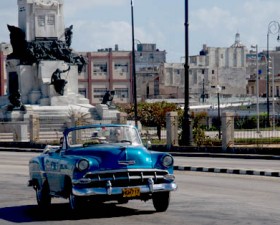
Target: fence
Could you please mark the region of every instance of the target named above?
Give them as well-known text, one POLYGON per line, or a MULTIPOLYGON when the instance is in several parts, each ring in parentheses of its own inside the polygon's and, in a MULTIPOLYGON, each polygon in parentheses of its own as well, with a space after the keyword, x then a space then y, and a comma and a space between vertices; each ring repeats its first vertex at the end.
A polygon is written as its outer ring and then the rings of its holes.
MULTIPOLYGON (((64 129, 71 126, 98 123, 111 123, 111 120, 101 120, 89 121, 74 117, 70 118, 48 117, 40 118, 36 115, 32 115, 27 122, 4 122, 0 123, 0 142, 25 141, 37 142, 49 144, 58 143, 64 129)), ((266 123, 265 116, 260 118, 260 125, 258 129, 256 116, 234 116, 234 145, 251 145, 257 147, 270 146, 272 145, 280 147, 280 124, 278 118, 271 118, 269 124, 266 123)), ((219 140, 219 119, 216 117, 207 117, 209 116, 198 119, 194 116, 193 121, 193 126, 194 130, 198 128, 202 130, 204 139, 202 143, 195 143, 198 145, 204 145, 204 146, 216 144, 221 145, 221 140, 219 140)), ((166 127, 161 128, 160 134, 156 127, 142 127, 141 132, 143 139, 150 139, 155 143, 166 144, 167 135, 166 127)), ((127 121, 122 117, 118 117, 115 122, 118 123, 123 123, 127 121)), ((179 128, 177 133, 181 134, 181 129, 179 128)), ((221 119, 222 121, 224 119, 222 114, 221 119)))
POLYGON ((64 117, 51 117, 45 116, 40 118, 38 115, 31 115, 27 121, 7 122, 0 122, 0 142, 28 142, 46 144, 58 144, 59 140, 62 136, 65 128, 75 126, 80 126, 88 124, 107 124, 111 123, 122 122, 123 118, 119 117, 114 120, 89 120, 73 116, 68 118, 64 117))
MULTIPOLYGON (((278 117, 275 119, 275 123, 274 125, 272 116, 269 121, 269 126, 266 122, 267 120, 265 116, 260 116, 260 125, 258 130, 257 121, 257 117, 253 115, 251 116, 233 116, 234 131, 233 133, 234 145, 239 146, 243 145, 250 146, 258 147, 271 146, 280 146, 280 125, 278 117)), ((215 145, 222 146, 222 140, 219 140, 219 120, 217 116, 206 116, 204 117, 194 117, 192 123, 193 121, 193 137, 196 145, 200 145, 207 146, 215 145), (195 137, 195 131, 199 128, 202 132, 199 133, 200 137, 195 137)), ((145 139, 148 137, 154 143, 166 144, 166 135, 167 137, 166 126, 161 129, 161 139, 159 142, 158 132, 156 127, 143 127, 142 133, 145 139)), ((224 115, 221 115, 221 121, 225 120, 224 115)), ((222 132, 222 128, 220 128, 220 136, 223 137, 222 132)), ((181 130, 179 127, 178 133, 181 134, 181 130)))

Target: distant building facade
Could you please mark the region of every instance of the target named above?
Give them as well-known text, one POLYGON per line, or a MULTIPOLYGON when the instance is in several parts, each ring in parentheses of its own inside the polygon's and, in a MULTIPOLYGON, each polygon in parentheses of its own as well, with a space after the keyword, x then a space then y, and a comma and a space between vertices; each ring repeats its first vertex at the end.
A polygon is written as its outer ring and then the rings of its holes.
MULTIPOLYGON (((203 49, 201 50, 199 55, 190 56, 189 61, 189 95, 192 100, 198 102, 204 101, 208 98, 217 97, 217 89, 219 85, 221 88, 220 94, 222 98, 241 97, 246 96, 246 89, 248 74, 247 76, 246 69, 247 66, 246 61, 247 48, 240 43, 240 36, 237 32, 235 39, 235 43, 232 46, 223 48, 219 47, 208 47, 207 45, 203 45, 203 49)), ((184 64, 180 63, 175 63, 171 64, 163 64, 160 70, 159 80, 161 93, 165 96, 175 96, 176 98, 180 98, 184 96, 184 64)))
POLYGON ((101 103, 103 97, 107 90, 110 91, 114 91, 114 103, 133 103, 132 94, 132 81, 131 76, 132 55, 130 51, 117 51, 110 49, 102 49, 97 52, 81 53, 85 55, 88 61, 86 69, 79 75, 79 93, 88 98, 91 104, 95 105, 101 103))
POLYGON ((150 43, 139 43, 135 52, 135 64, 136 68, 137 86, 137 93, 138 99, 144 100, 151 98, 156 98, 162 94, 160 90, 159 79, 160 75, 159 74, 159 69, 162 64, 166 62, 166 50, 160 50, 156 48, 156 44, 150 43))
POLYGON ((232 46, 228 47, 221 48, 212 47, 208 47, 204 45, 202 50, 198 56, 190 56, 190 92, 195 99, 199 100, 203 93, 210 98, 217 95, 217 89, 219 85, 221 88, 220 95, 225 98, 238 97, 244 97, 246 94, 247 77, 246 70, 246 55, 248 52, 247 48, 240 43, 240 37, 237 33, 235 42, 232 46))
MULTIPOLYGON (((240 43, 240 33, 236 33, 234 44, 229 47, 209 47, 205 44, 199 54, 189 57, 189 93, 191 101, 198 102, 207 101, 208 98, 216 98, 217 94, 217 86, 221 87, 220 95, 222 98, 241 97, 252 97, 256 96, 256 65, 255 54, 248 51, 246 47, 240 43)), ((114 103, 133 103, 132 56, 132 51, 121 51, 117 44, 114 48, 100 49, 95 52, 81 52, 79 53, 87 59, 87 65, 79 75, 78 80, 78 85, 79 93, 88 98, 90 103, 94 105, 101 103, 103 96, 107 90, 114 91, 114 103)), ((138 101, 157 98, 164 99, 180 99, 184 98, 184 92, 185 74, 184 63, 166 63, 166 51, 157 49, 156 44, 138 42, 135 54, 137 85, 137 95, 138 101)), ((7 79, 5 66, 6 56, 12 52, 11 45, 6 43, 0 43, 0 95, 5 95, 7 92, 7 79)), ((270 51, 270 56, 273 62, 273 68, 275 92, 275 96, 280 96, 280 64, 278 63, 280 59, 280 47, 274 51, 270 51)), ((266 96, 266 57, 265 59, 266 51, 259 53, 259 92, 260 96, 266 96)), ((269 95, 272 96, 272 74, 269 77, 269 95)))
MULTIPOLYGON (((280 47, 276 47, 276 49, 269 52, 270 61, 269 59, 267 63, 267 51, 263 51, 258 53, 258 73, 259 83, 258 81, 259 87, 259 97, 267 97, 267 85, 268 87, 268 96, 271 97, 273 96, 273 90, 274 92, 274 97, 280 97, 280 47), (268 62, 268 68, 266 67, 268 62), (274 91, 273 89, 274 86, 274 91)), ((246 60, 247 62, 247 73, 250 76, 248 81, 247 90, 247 96, 257 96, 257 82, 256 59, 256 53, 251 51, 247 56, 246 60)))

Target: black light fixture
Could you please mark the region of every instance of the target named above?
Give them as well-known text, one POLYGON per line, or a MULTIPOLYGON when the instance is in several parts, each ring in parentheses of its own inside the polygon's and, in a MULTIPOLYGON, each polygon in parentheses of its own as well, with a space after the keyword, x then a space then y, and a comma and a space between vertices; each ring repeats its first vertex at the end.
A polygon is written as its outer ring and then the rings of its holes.
MULTIPOLYGON (((266 97, 267 105, 266 103, 267 109, 267 114, 266 123, 267 127, 270 127, 270 107, 269 92, 269 88, 270 72, 269 61, 270 57, 269 46, 269 35, 272 34, 278 34, 277 40, 279 41, 280 39, 280 26, 279 22, 275 21, 271 21, 268 26, 267 37, 267 43, 266 66, 267 66, 266 71, 266 97)), ((273 96, 272 96, 273 98, 275 97, 273 96)), ((272 88, 274 88, 273 86, 272 88)))
POLYGON ((192 146, 193 144, 192 131, 192 126, 190 114, 189 109, 190 111, 189 104, 189 32, 188 27, 189 29, 188 14, 188 0, 185 0, 185 50, 185 66, 184 64, 185 69, 185 73, 184 92, 184 111, 182 129, 182 145, 187 146, 192 146))
POLYGON ((133 88, 133 92, 134 110, 134 114, 135 126, 138 127, 138 123, 137 106, 137 98, 136 81, 136 77, 135 60, 135 46, 134 29, 134 11, 133 6, 134 8, 133 0, 131 0, 131 16, 132 34, 132 72, 133 88))

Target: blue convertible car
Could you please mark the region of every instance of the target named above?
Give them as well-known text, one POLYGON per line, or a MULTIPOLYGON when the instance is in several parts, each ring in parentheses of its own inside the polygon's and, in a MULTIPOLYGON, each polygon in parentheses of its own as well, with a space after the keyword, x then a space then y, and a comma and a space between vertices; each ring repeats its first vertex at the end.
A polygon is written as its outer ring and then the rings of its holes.
POLYGON ((65 130, 60 146, 49 148, 38 156, 31 159, 29 163, 29 170, 30 176, 29 185, 35 189, 38 206, 45 207, 50 206, 52 197, 61 197, 69 200, 71 209, 76 210, 89 203, 94 204, 109 201, 115 201, 119 203, 126 203, 130 200, 135 199, 146 201, 152 199, 154 207, 158 212, 166 211, 169 205, 170 197, 170 192, 176 190, 177 186, 173 172, 173 158, 170 154, 160 152, 150 151, 143 145, 137 129, 135 127, 127 125, 108 125, 92 125, 70 128, 65 130))

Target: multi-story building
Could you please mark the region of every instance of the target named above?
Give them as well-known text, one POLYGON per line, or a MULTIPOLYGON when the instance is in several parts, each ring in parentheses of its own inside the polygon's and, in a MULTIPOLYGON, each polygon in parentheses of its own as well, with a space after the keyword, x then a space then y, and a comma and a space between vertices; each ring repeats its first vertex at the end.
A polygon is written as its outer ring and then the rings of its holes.
POLYGON ((110 48, 108 49, 101 49, 96 52, 90 52, 83 55, 86 56, 88 62, 86 68, 83 72, 79 74, 79 93, 83 95, 89 99, 90 103, 94 105, 102 102, 102 99, 107 90, 114 91, 114 102, 119 103, 133 103, 132 94, 132 82, 131 75, 132 55, 130 51, 118 51, 117 45, 114 50, 110 48))
POLYGON ((185 73, 184 64, 180 63, 164 63, 160 65, 159 72, 160 76, 159 77, 159 87, 160 97, 163 98, 175 98, 179 99, 180 98, 184 98, 184 81, 185 73))
POLYGON ((166 51, 162 51, 156 48, 156 44, 145 43, 137 44, 137 51, 135 51, 135 62, 137 82, 137 93, 138 99, 144 100, 148 98, 156 98, 160 95, 162 95, 159 84, 159 68, 161 64, 166 62, 166 51))
MULTIPOLYGON (((87 57, 88 63, 87 69, 79 75, 79 93, 88 98, 93 105, 97 104, 101 102, 106 90, 115 91, 114 100, 115 103, 133 103, 132 57, 131 51, 120 51, 117 44, 114 49, 110 48, 106 49, 100 49, 96 52, 84 53, 80 53, 87 57)), ((137 48, 135 52, 135 60, 137 96, 138 100, 141 100, 159 95, 159 87, 158 83, 159 71, 159 65, 165 62, 166 58, 166 52, 158 50, 154 44, 139 43, 141 44, 137 44, 137 48)))
POLYGON ((190 92, 195 98, 199 99, 202 93, 208 94, 209 98, 217 95, 217 87, 220 86, 221 88, 221 94, 222 98, 241 97, 246 95, 247 76, 246 71, 246 60, 247 48, 241 44, 239 34, 236 34, 236 38, 235 42, 232 46, 228 47, 220 48, 203 46, 203 48, 199 56, 190 56, 190 80, 191 85, 190 92))
MULTIPOLYGON (((217 47, 207 47, 205 44, 199 55, 190 56, 189 71, 189 94, 191 99, 198 102, 203 100, 217 96, 218 86, 221 88, 220 93, 221 97, 225 98, 238 97, 242 97, 246 95, 247 76, 246 71, 246 58, 247 50, 245 46, 240 43, 240 36, 237 32, 235 42, 232 46, 223 48, 217 47)), ((162 94, 166 96, 176 96, 176 98, 182 97, 184 93, 184 64, 175 63, 173 64, 162 64, 163 68, 161 68, 159 77, 161 87, 160 88, 162 94)))
MULTIPOLYGON (((268 96, 271 97, 273 96, 273 86, 274 88, 274 97, 280 97, 280 63, 279 65, 280 59, 280 47, 276 47, 276 49, 272 51, 269 51, 269 56, 270 58, 267 62, 267 51, 263 51, 258 53, 258 73, 259 83, 259 97, 267 97, 267 85, 268 87, 268 96)), ((250 76, 247 87, 247 96, 257 96, 257 79, 256 70, 257 66, 256 61, 256 52, 250 52, 247 56, 247 72, 250 76)))

